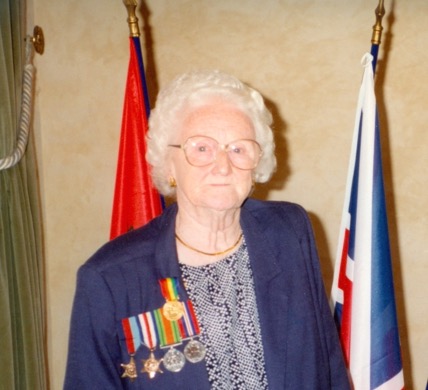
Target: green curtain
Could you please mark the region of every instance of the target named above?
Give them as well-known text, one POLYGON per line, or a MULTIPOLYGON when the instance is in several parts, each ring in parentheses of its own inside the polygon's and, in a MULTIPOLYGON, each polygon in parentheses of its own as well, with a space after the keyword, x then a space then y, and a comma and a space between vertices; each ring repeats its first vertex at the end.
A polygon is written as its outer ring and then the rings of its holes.
MULTIPOLYGON (((30 135, 26 153, 19 163, 13 167, 0 171, 0 389, 14 389, 43 390, 48 388, 47 374, 44 276, 40 208, 38 191, 37 172, 33 137, 30 135)), ((25 61, 25 0, 0 0, 0 158, 8 156, 16 146, 20 109, 23 68, 25 61)))

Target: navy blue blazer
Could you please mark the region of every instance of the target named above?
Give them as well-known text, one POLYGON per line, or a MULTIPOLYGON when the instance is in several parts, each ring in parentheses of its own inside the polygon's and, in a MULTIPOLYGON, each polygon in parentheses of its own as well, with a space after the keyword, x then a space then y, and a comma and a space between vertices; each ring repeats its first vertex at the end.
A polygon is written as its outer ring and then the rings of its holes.
MULTIPOLYGON (((315 243, 310 223, 306 213, 300 206, 285 202, 267 202, 248 199, 242 206, 241 225, 247 245, 253 274, 269 390, 296 389, 338 389, 350 389, 337 334, 323 286, 315 243)), ((187 363, 179 373, 164 372, 150 379, 146 373, 141 373, 141 359, 147 359, 148 348, 141 346, 135 357, 139 371, 135 382, 121 376, 123 371, 121 364, 130 361, 120 329, 122 319, 161 307, 165 301, 158 284, 159 279, 169 277, 181 278, 174 237, 177 206, 173 204, 160 216, 144 227, 128 233, 106 244, 79 269, 71 323, 68 359, 64 389, 82 390, 104 389, 160 389, 201 390, 210 389, 205 363, 187 363)), ((154 353, 158 358, 164 353, 158 350, 154 353)), ((184 288, 180 298, 187 299, 184 288)))

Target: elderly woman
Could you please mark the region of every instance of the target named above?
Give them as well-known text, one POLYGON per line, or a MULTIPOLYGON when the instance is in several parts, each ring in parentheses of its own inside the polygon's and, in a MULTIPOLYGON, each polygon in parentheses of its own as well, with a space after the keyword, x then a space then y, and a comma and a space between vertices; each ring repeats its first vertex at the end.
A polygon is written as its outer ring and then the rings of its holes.
POLYGON ((153 180, 162 194, 176 198, 176 202, 149 224, 107 243, 79 271, 71 327, 69 354, 65 385, 66 389, 296 389, 348 389, 349 385, 336 332, 324 291, 313 234, 308 217, 300 206, 285 202, 265 202, 249 199, 255 182, 266 182, 271 176, 276 164, 270 114, 258 92, 231 76, 216 71, 184 74, 161 91, 150 119, 147 158, 152 167, 153 180))

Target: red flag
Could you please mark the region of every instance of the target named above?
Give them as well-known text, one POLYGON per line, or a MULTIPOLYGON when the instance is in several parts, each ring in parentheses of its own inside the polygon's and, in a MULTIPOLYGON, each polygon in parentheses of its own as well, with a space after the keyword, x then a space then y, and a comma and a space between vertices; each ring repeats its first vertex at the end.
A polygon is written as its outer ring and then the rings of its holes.
POLYGON ((149 108, 144 73, 144 69, 141 52, 140 41, 138 37, 130 37, 130 56, 124 104, 115 188, 110 237, 112 239, 128 231, 142 226, 161 213, 162 209, 162 203, 160 195, 154 187, 150 175, 150 169, 145 159, 146 147, 145 137, 148 127, 149 108))

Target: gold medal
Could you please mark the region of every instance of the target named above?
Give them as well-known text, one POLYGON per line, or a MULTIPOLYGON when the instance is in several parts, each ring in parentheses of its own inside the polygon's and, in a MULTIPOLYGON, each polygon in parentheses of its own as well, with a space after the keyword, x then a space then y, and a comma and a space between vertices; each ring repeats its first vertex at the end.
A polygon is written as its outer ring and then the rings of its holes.
POLYGON ((135 362, 133 356, 131 356, 131 358, 128 364, 121 364, 121 366, 124 370, 124 371, 121 377, 124 378, 128 377, 132 382, 136 377, 137 379, 137 372, 135 362))
POLYGON ((175 300, 170 300, 172 301, 167 301, 163 306, 162 315, 163 313, 164 317, 170 321, 174 321, 178 320, 182 317, 184 313, 184 309, 183 304, 181 301, 175 300))
POLYGON ((143 360, 143 369, 140 371, 143 373, 147 373, 151 380, 155 377, 156 373, 163 373, 163 372, 160 368, 160 366, 161 360, 156 360, 154 356, 153 352, 150 352, 149 358, 147 360, 143 360))
POLYGON ((176 321, 180 319, 184 314, 184 310, 183 303, 179 301, 179 283, 178 278, 167 278, 159 280, 160 285, 162 294, 166 301, 163 306, 162 313, 165 318, 170 321, 176 321))

